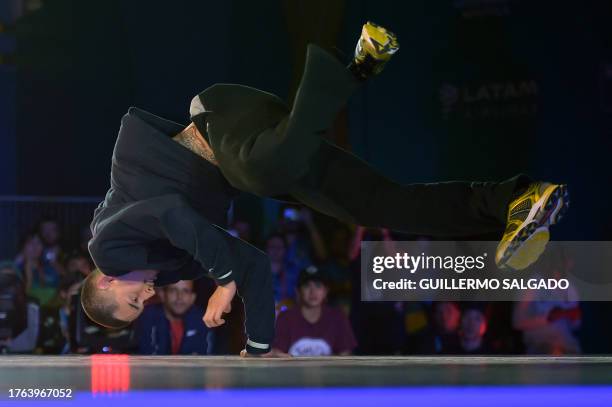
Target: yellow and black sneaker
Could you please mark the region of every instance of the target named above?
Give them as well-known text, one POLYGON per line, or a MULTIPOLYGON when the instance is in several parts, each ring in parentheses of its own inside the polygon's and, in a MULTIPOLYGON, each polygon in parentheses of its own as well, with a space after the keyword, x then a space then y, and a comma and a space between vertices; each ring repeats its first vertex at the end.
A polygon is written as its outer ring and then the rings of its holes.
POLYGON ((503 269, 511 268, 517 270, 521 270, 526 268, 537 260, 544 250, 549 240, 549 226, 559 222, 566 212, 569 205, 569 195, 566 185, 560 185, 540 182, 536 182, 529 185, 526 191, 510 203, 508 213, 508 218, 505 232, 496 250, 496 265, 503 269))
POLYGON ((399 49, 399 45, 396 35, 386 29, 371 22, 367 22, 363 26, 361 34, 356 46, 354 58, 348 66, 349 70, 360 80, 364 80, 381 72, 385 64, 399 49))

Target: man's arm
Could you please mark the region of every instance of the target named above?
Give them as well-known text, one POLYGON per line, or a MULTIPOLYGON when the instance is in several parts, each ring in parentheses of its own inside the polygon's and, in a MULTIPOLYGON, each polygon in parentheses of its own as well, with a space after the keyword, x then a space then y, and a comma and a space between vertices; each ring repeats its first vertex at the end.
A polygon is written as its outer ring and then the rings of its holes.
MULTIPOLYGON (((214 279, 219 286, 211 298, 204 318, 214 322, 213 326, 221 324, 221 314, 232 299, 223 293, 233 286, 235 294, 236 285, 245 305, 246 323, 246 330, 248 338, 247 349, 252 353, 265 353, 274 335, 274 304, 272 286, 272 277, 267 258, 264 253, 245 242, 232 236, 221 228, 209 222, 192 208, 180 195, 173 194, 134 203, 111 217, 104 220, 105 225, 101 225, 94 240, 99 242, 97 249, 107 253, 103 256, 107 262, 117 243, 128 245, 133 238, 119 239, 115 232, 109 232, 111 224, 116 223, 123 225, 123 230, 137 236, 141 240, 167 239, 172 245, 186 251, 208 272, 208 276, 214 279)), ((128 249, 131 253, 136 251, 136 247, 128 249)))
POLYGON ((189 253, 207 272, 208 276, 214 279, 220 286, 234 280, 231 257, 226 239, 227 232, 211 223, 199 214, 179 195, 171 194, 133 203, 129 205, 97 224, 93 239, 90 243, 90 251, 97 265, 102 268, 124 268, 131 264, 146 261, 147 254, 143 243, 160 239, 167 239, 172 245, 189 253))

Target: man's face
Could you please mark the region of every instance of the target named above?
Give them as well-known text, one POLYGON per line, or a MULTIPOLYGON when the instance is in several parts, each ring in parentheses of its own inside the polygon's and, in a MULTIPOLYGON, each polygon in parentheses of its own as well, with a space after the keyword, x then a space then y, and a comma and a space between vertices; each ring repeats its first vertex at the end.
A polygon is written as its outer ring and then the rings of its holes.
POLYGON ((441 331, 445 333, 449 333, 454 332, 459 328, 460 318, 461 316, 460 311, 457 305, 453 303, 449 302, 444 302, 437 305, 435 312, 435 319, 438 326, 441 331))
POLYGON ((41 240, 38 235, 34 235, 27 240, 24 249, 24 256, 28 259, 38 259, 42 256, 44 248, 41 240))
POLYGON ((321 306, 324 302, 327 296, 328 289, 322 282, 318 281, 308 281, 299 288, 299 292, 302 303, 305 307, 313 308, 321 306))
POLYGON ((461 334, 466 338, 471 339, 475 339, 484 335, 486 331, 486 319, 483 313, 478 310, 466 310, 463 314, 461 321, 461 334))
POLYGON ((172 316, 176 318, 182 317, 194 303, 196 298, 196 295, 193 290, 193 282, 188 280, 186 281, 182 280, 174 284, 164 288, 162 297, 165 310, 172 316))
POLYGON ((114 317, 123 321, 133 321, 142 313, 144 306, 144 302, 155 294, 154 285, 154 281, 157 275, 158 271, 152 270, 136 270, 128 273, 119 277, 103 276, 98 282, 98 289, 106 291, 106 293, 113 296, 117 306, 114 317))

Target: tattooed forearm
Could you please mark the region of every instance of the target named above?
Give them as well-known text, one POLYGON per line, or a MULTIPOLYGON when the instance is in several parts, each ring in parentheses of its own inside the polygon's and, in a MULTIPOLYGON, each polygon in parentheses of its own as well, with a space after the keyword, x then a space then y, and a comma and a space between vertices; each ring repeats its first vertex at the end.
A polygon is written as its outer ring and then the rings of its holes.
POLYGON ((177 142, 208 161, 216 165, 218 165, 211 148, 197 131, 196 127, 192 123, 182 131, 182 132, 172 138, 177 142))

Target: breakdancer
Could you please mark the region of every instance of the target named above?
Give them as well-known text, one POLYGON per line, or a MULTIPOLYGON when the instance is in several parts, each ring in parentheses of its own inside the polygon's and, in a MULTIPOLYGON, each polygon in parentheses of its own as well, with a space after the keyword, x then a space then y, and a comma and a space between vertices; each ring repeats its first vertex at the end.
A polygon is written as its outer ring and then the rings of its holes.
POLYGON ((264 253, 222 229, 233 197, 241 190, 261 196, 297 201, 342 221, 432 236, 470 236, 492 232, 502 235, 496 254, 498 267, 524 268, 537 259, 549 238, 548 226, 559 220, 568 204, 566 186, 532 181, 523 174, 501 182, 452 182, 400 185, 384 177, 358 158, 327 141, 323 135, 331 126, 338 111, 361 83, 378 72, 399 48, 395 34, 368 22, 363 27, 352 61, 346 66, 331 54, 314 45, 308 46, 304 73, 293 105, 289 108, 276 96, 250 87, 233 84, 215 84, 193 98, 190 108, 191 123, 186 127, 132 107, 123 118, 112 158, 111 185, 104 200, 95 211, 89 249, 97 268, 83 283, 81 305, 92 320, 107 327, 118 328, 136 319, 142 311, 144 301, 154 294, 153 287, 209 275, 218 285, 210 298, 203 320, 208 327, 224 324, 223 313, 229 312, 232 299, 237 292, 245 305, 247 342, 243 353, 256 355, 269 352, 274 333, 274 304, 270 264, 264 253))

